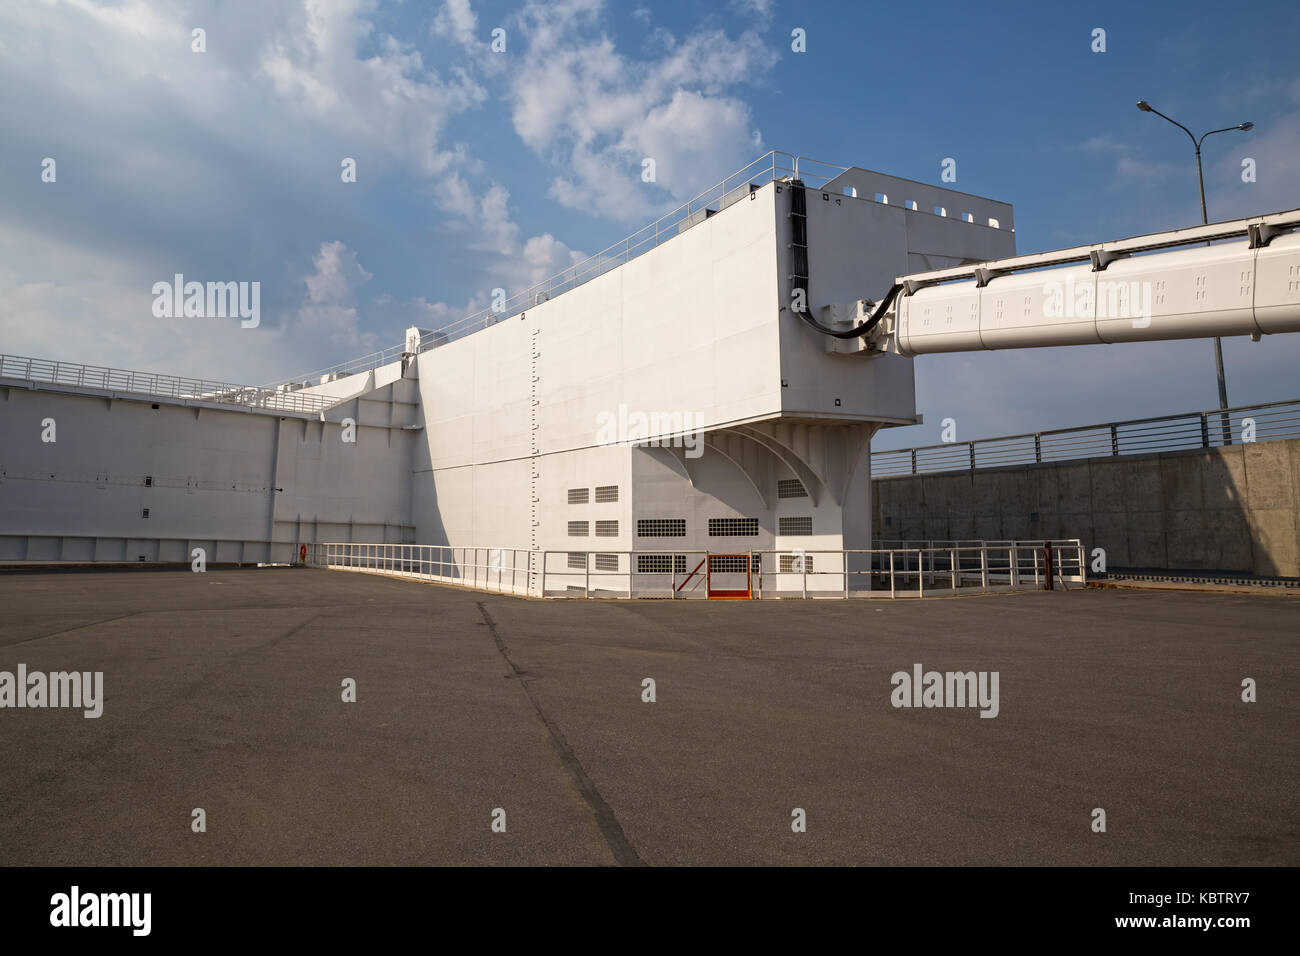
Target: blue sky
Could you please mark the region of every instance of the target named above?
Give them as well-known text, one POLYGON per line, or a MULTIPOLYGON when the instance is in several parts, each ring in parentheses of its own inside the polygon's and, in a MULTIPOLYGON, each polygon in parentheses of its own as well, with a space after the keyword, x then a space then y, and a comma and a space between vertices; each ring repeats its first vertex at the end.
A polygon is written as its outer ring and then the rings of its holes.
MULTIPOLYGON (((1294 3, 998 4, 727 3, 453 2, 107 3, 78 0, 0 5, 0 351, 241 381, 279 379, 398 343, 407 324, 434 327, 487 304, 492 287, 520 288, 606 246, 772 147, 938 184, 942 158, 957 159, 958 189, 1014 203, 1021 253, 1199 222, 1193 151, 1183 132, 1133 107, 1141 97, 1198 132, 1250 120, 1257 128, 1206 141, 1206 184, 1212 220, 1300 206, 1300 22, 1294 3), (160 321, 150 313, 152 284, 180 272, 191 278, 261 281, 263 326, 254 331, 214 320, 160 321), (641 157, 656 157, 658 183, 641 183, 641 157), (341 158, 357 159, 358 182, 340 182, 341 158), (57 182, 40 182, 42 158, 57 160, 57 182), (1256 159, 1258 181, 1241 183, 1242 158, 1256 159), (791 51, 793 28, 806 30, 807 53, 791 51), (193 28, 206 30, 206 53, 191 52, 193 28), (1091 52, 1093 29, 1106 30, 1106 52, 1091 52), (489 49, 495 28, 505 29, 506 52, 489 49)), ((924 357, 915 364, 923 426, 882 434, 879 447, 937 442, 940 419, 957 416, 960 439, 1213 407, 1217 401, 1210 342, 1190 342, 924 357)), ((1230 400, 1235 404, 1296 397, 1300 335, 1224 340, 1230 400)))

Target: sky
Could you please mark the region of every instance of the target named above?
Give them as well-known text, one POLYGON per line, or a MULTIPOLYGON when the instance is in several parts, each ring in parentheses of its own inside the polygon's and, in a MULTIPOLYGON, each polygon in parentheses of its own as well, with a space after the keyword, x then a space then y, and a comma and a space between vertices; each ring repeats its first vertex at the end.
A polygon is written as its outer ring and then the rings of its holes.
MULTIPOLYGON (((1013 202, 1020 254, 1200 223, 1193 147, 1184 132, 1134 107, 1141 98, 1198 133, 1250 121, 1255 129, 1210 136, 1203 150, 1211 221, 1300 207, 1300 8, 1285 2, 1020 3, 708 2, 282 0, 278 2, 11 0, 0 11, 0 352, 241 382, 273 381, 401 343, 405 327, 437 328, 490 304, 491 289, 520 290, 613 243, 773 148, 1013 202), (155 317, 153 285, 179 273, 194 281, 259 281, 261 321, 155 317), (957 182, 940 182, 943 159, 956 159, 957 182), (642 182, 643 158, 656 159, 655 183, 642 182), (1254 159, 1256 181, 1242 182, 1242 160, 1254 159), (355 161, 356 182, 343 182, 343 160, 355 161)), ((1211 341, 924 356, 916 361, 917 403, 925 424, 881 432, 876 448, 939 443, 941 419, 956 417, 959 440, 1218 407, 1211 341)), ((1300 335, 1223 340, 1229 402, 1236 405, 1299 397, 1300 335)))

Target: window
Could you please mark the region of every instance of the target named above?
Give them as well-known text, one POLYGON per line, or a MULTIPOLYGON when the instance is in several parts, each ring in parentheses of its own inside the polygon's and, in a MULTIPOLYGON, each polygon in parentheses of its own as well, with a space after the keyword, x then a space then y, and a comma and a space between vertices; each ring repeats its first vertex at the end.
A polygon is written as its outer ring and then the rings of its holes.
POLYGON ((568 521, 568 536, 588 536, 588 521, 568 521))
POLYGON ((812 535, 812 520, 810 516, 800 516, 796 517, 782 517, 778 519, 778 534, 783 535, 797 536, 799 535, 812 535))
POLYGON ((782 479, 778 480, 778 498, 798 498, 807 497, 807 491, 802 482, 797 479, 782 479))
POLYGON ((677 518, 665 518, 663 519, 638 519, 637 524, 637 537, 686 537, 686 524, 685 519, 677 518))
POLYGON ((605 537, 617 537, 619 522, 616 520, 599 520, 595 522, 595 535, 605 537))
POLYGON ((637 573, 687 573, 687 559, 685 555, 659 554, 638 554, 637 559, 637 573))
POLYGON ((142 510, 142 519, 150 519, 150 509, 146 508, 142 510))
POLYGON ((589 500, 589 490, 586 488, 570 488, 568 491, 568 504, 586 504, 589 500))
POLYGON ((746 573, 749 569, 749 555, 709 555, 709 571, 714 574, 723 573, 746 573))
POLYGON ((779 559, 779 571, 789 573, 801 573, 805 572, 812 573, 814 569, 814 560, 812 555, 788 554, 780 554, 779 559), (799 563, 802 558, 802 564, 799 563))
POLYGON ((619 567, 618 555, 614 554, 595 554, 595 567, 597 571, 618 571, 619 567))
POLYGON ((713 518, 708 520, 708 535, 712 537, 757 536, 759 532, 758 519, 752 518, 713 518))
POLYGON ((567 564, 568 568, 585 570, 587 565, 586 553, 580 553, 571 552, 567 554, 567 564))
POLYGON ((595 502, 600 503, 618 502, 619 498, 619 490, 617 485, 612 486, 597 486, 595 489, 595 502))

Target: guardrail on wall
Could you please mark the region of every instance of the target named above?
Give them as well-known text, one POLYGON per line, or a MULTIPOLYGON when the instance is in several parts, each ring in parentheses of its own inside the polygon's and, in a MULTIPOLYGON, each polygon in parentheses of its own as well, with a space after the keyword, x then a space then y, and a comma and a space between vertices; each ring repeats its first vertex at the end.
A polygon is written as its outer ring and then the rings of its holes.
POLYGON ((1081 459, 1219 447, 1250 441, 1265 441, 1300 437, 1300 399, 1279 402, 1203 411, 994 438, 874 452, 871 457, 872 479, 1067 461, 1081 459))
POLYGON ((685 600, 708 598, 710 571, 714 577, 746 575, 746 588, 755 599, 807 598, 920 598, 961 593, 1036 590, 1047 586, 1046 544, 1052 545, 1054 579, 1063 587, 1086 584, 1086 557, 1079 538, 1052 541, 948 542, 905 543, 904 547, 855 550, 763 550, 721 555, 700 550, 587 552, 388 544, 326 543, 308 545, 304 563, 321 568, 361 571, 503 593, 546 598, 639 598, 685 600), (714 558, 733 562, 715 566, 714 558))
POLYGON ((288 388, 268 388, 210 381, 157 373, 142 372, 18 356, 0 355, 0 377, 41 383, 102 389, 114 392, 232 405, 276 411, 319 412, 335 403, 337 399, 311 394, 301 394, 288 388))

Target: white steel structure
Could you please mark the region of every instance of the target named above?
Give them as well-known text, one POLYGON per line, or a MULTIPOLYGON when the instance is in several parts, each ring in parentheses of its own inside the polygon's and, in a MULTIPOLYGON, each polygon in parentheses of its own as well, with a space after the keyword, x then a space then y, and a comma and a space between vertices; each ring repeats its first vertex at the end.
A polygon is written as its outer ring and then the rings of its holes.
POLYGON ((872 545, 869 445, 880 427, 916 423, 911 356, 938 351, 1297 331, 1300 319, 1300 211, 1017 259, 1011 205, 885 175, 772 153, 638 234, 514 299, 505 311, 484 313, 437 332, 409 331, 405 345, 297 380, 254 389, 167 381, 153 391, 126 373, 0 356, 0 560, 188 561, 193 547, 205 547, 208 562, 288 562, 314 543, 418 545, 448 549, 496 547, 547 554, 546 590, 589 586, 590 574, 653 574, 666 559, 640 552, 729 555, 773 552, 773 591, 807 588, 808 573, 785 579, 781 553, 818 552, 814 588, 842 591, 848 571, 865 570, 872 545), (1120 279, 1153 285, 1149 318, 1099 316, 1078 296, 1060 318, 1048 315, 1046 282, 1082 285, 1120 279), (57 420, 58 442, 43 443, 41 422, 57 420), (575 573, 566 584, 555 554, 575 573))

